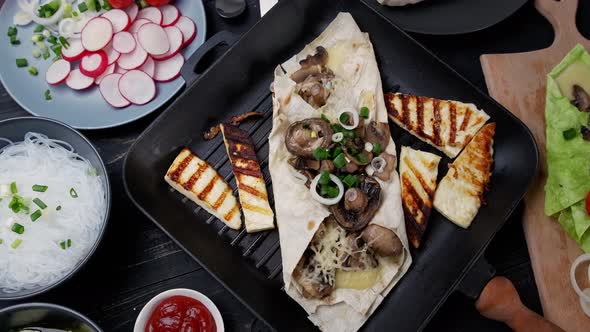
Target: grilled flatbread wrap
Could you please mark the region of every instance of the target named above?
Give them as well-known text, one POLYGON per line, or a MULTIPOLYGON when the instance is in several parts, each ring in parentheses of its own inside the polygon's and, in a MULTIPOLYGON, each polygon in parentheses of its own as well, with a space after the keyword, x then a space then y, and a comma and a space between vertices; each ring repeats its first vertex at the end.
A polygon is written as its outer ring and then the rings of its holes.
MULTIPOLYGON (((406 272, 412 261, 409 250, 401 204, 399 176, 394 168, 390 181, 377 180, 381 186, 381 205, 371 223, 380 225, 394 231, 401 240, 404 248, 401 257, 397 261, 380 257, 381 277, 371 288, 361 290, 336 288, 329 297, 320 300, 304 298, 293 279, 293 272, 319 226, 330 213, 327 206, 321 204, 312 198, 309 189, 296 178, 287 160, 293 156, 286 150, 285 137, 288 126, 296 121, 323 115, 335 123, 340 109, 370 106, 369 119, 387 123, 387 117, 379 71, 369 36, 361 31, 350 14, 341 12, 321 35, 299 53, 276 68, 273 86, 273 128, 269 138, 270 149, 269 166, 275 195, 275 209, 283 263, 283 276, 286 292, 306 310, 310 320, 324 331, 355 331, 359 329, 406 272), (328 68, 334 72, 333 88, 326 104, 318 108, 313 107, 294 91, 296 83, 289 76, 300 68, 299 61, 314 53, 319 45, 328 51, 328 68)), ((386 152, 395 155, 395 143, 390 139, 386 152)))

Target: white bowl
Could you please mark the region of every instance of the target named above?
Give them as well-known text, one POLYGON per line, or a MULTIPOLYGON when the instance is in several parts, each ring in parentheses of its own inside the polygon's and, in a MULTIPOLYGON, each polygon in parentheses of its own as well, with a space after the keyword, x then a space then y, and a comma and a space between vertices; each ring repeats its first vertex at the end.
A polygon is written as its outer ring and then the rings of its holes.
POLYGON ((144 332, 149 319, 154 309, 164 300, 173 296, 186 296, 200 301, 209 310, 215 321, 217 332, 224 332, 224 325, 221 314, 213 302, 207 297, 201 293, 193 290, 180 288, 181 289, 172 289, 161 293, 154 297, 143 307, 136 320, 133 332, 144 332))

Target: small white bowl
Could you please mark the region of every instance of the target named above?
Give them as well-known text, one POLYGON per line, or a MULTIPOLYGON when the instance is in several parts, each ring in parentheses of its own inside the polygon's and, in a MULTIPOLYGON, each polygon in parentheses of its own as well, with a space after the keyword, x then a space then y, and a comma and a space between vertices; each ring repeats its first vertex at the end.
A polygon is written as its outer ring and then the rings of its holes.
POLYGON ((173 296, 186 296, 200 301, 209 310, 215 321, 217 332, 224 332, 224 325, 222 317, 218 309, 210 299, 201 293, 190 289, 178 288, 180 289, 172 289, 161 293, 154 297, 143 307, 136 320, 133 332, 144 332, 149 319, 154 309, 164 300, 173 296))

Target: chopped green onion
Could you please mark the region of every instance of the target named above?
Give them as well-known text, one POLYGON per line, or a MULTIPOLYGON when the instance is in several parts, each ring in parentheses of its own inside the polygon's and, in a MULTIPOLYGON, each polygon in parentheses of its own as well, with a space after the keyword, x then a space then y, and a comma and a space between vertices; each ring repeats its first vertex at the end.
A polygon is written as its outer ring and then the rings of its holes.
POLYGON ((365 155, 361 153, 356 156, 356 158, 361 164, 365 164, 369 162, 369 161, 365 155))
POLYGON ((32 42, 34 43, 39 42, 44 40, 46 38, 41 34, 34 34, 31 38, 32 42))
POLYGON ((77 18, 78 16, 78 12, 74 11, 72 14, 74 18, 77 18))
POLYGON ((78 195, 74 188, 71 188, 70 191, 70 196, 73 198, 78 198, 78 195))
POLYGON ((61 241, 59 244, 59 245, 64 251, 66 248, 66 243, 65 241, 61 241))
POLYGON ((342 133, 344 134, 344 138, 347 139, 353 139, 357 137, 356 131, 354 130, 347 130, 343 129, 342 133))
POLYGON ((366 107, 362 107, 360 110, 360 117, 365 118, 363 119, 368 119, 369 115, 369 109, 366 107))
POLYGON ((348 188, 356 187, 358 183, 358 181, 357 176, 351 174, 347 174, 342 180, 343 184, 348 188))
POLYGON ((16 239, 12 242, 11 247, 12 249, 16 249, 21 245, 22 241, 21 239, 16 239))
POLYGON ((350 115, 347 113, 342 113, 339 118, 340 123, 344 124, 348 124, 348 123, 350 119, 350 115))
POLYGON ((576 137, 577 135, 577 131, 575 128, 571 128, 563 132, 563 138, 566 140, 570 140, 576 137))
POLYGON ((67 239, 67 246, 68 248, 71 247, 71 243, 72 243, 71 239, 67 239))
POLYGON ((53 0, 50 2, 46 3, 38 8, 38 16, 47 18, 52 17, 59 8, 61 4, 61 0, 53 0))
POLYGON ((336 187, 325 184, 320 186, 320 195, 324 197, 331 198, 337 197, 339 193, 339 189, 336 187))
POLYGON ((59 205, 56 207, 56 211, 60 211, 62 209, 61 205, 59 205))
POLYGON ((373 151, 372 149, 373 154, 377 156, 381 154, 382 150, 381 144, 377 142, 373 144, 373 151))
POLYGON ((330 123, 330 122, 326 115, 325 114, 321 114, 321 119, 328 123, 330 123))
POLYGON ((86 3, 83 2, 78 4, 78 10, 82 13, 86 12, 88 9, 88 5, 87 7, 86 3))
POLYGON ((57 39, 55 36, 51 35, 48 37, 47 38, 47 42, 52 43, 50 44, 56 45, 58 40, 57 39))
POLYGON ((62 44, 65 49, 67 49, 70 45, 68 41, 64 37, 60 36, 59 39, 60 43, 62 44))
POLYGON ((44 94, 45 100, 48 101, 52 100, 51 91, 48 89, 47 89, 44 94))
POLYGON ((36 192, 44 192, 49 188, 47 187, 49 186, 36 184, 32 186, 32 190, 36 192))
POLYGON ((35 33, 40 33, 44 30, 44 26, 42 25, 37 25, 34 30, 35 33))
POLYGON ((31 214, 30 217, 31 221, 34 222, 41 217, 42 213, 41 210, 37 210, 31 214))
POLYGON ((0 238, 0 244, 4 243, 3 242, 2 238, 1 240, 0 238))
POLYGON ((34 198, 33 201, 36 205, 42 209, 48 208, 47 207, 47 206, 42 200, 38 198, 34 198))
POLYGON ((18 31, 16 27, 14 26, 9 26, 7 34, 7 36, 12 37, 17 35, 18 31))
POLYGON ((17 187, 17 186, 16 182, 12 182, 10 185, 11 192, 12 194, 16 194, 18 192, 17 187))
POLYGON ((38 71, 36 67, 32 66, 28 69, 29 74, 34 75, 32 76, 36 76, 38 75, 38 71))
POLYGON ((28 61, 24 58, 17 58, 16 61, 16 65, 19 69, 20 68, 28 66, 28 61))
POLYGON ((111 10, 113 8, 110 4, 108 0, 105 0, 103 4, 102 8, 106 10, 111 10))
POLYGON ((48 50, 48 48, 46 44, 44 42, 40 41, 38 42, 36 42, 35 45, 36 46, 42 51, 44 51, 44 52, 48 50))
POLYGON ((332 124, 331 127, 334 132, 334 133, 338 133, 343 131, 345 129, 339 124, 332 124))
POLYGON ((26 231, 25 230, 24 226, 18 223, 14 223, 11 228, 12 231, 18 234, 22 234, 26 231))
POLYGON ((35 49, 33 49, 32 52, 32 56, 35 58, 40 58, 42 54, 39 50, 35 49))
POLYGON ((320 177, 320 178, 318 182, 321 185, 325 185, 329 184, 331 180, 330 179, 330 173, 327 171, 322 171, 320 177))
MULTIPOLYGON (((64 5, 63 18, 71 18, 72 16, 72 7, 71 3, 65 2, 64 5)), ((105 2, 108 2, 108 0, 105 0, 105 2)))
POLYGON ((335 158, 343 152, 342 148, 341 147, 337 147, 333 150, 332 154, 332 158, 335 158))
POLYGON ((139 3, 138 4, 140 8, 141 9, 149 7, 149 4, 144 0, 139 0, 139 3))
POLYGON ((10 43, 13 45, 20 45, 21 42, 20 41, 16 36, 11 36, 10 39, 10 43))
POLYGON ((46 50, 42 55, 43 55, 43 59, 45 60, 49 58, 50 57, 50 53, 46 50))
POLYGON ((347 165, 347 161, 344 154, 345 153, 341 153, 333 160, 334 166, 338 169, 339 169, 347 165))
POLYGON ((328 149, 324 148, 316 148, 313 152, 313 157, 317 160, 324 160, 328 159, 329 155, 329 153, 328 149))
POLYGON ((48 38, 52 36, 51 32, 49 30, 45 29, 42 33, 45 38, 48 38))
POLYGON ((62 46, 58 44, 54 45, 50 47, 53 52, 54 52, 56 56, 61 56, 61 54, 62 46))

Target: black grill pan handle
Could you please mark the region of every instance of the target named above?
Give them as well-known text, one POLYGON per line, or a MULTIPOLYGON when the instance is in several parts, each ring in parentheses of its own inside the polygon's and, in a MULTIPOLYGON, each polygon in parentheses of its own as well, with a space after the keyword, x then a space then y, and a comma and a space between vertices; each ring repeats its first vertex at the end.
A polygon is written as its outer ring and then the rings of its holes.
POLYGON ((475 301, 475 305, 477 309, 484 317, 505 323, 516 332, 564 332, 563 330, 536 313, 524 306, 514 286, 510 280, 504 277, 496 276, 495 270, 482 255, 467 274, 461 282, 457 290, 475 301))
POLYGON ((195 72, 197 66, 204 56, 216 47, 222 45, 232 46, 241 36, 228 31, 220 31, 211 37, 192 54, 181 69, 181 73, 186 83, 187 88, 202 75, 195 72))

